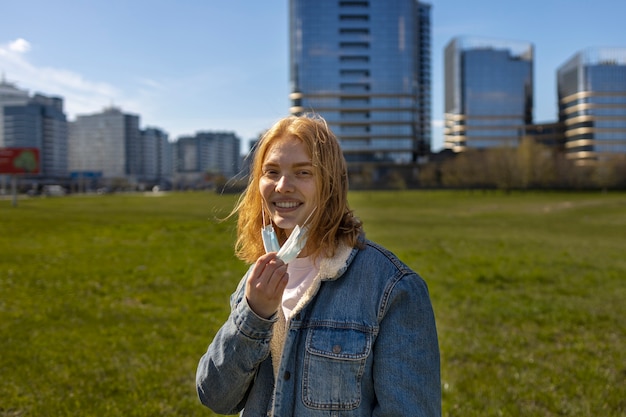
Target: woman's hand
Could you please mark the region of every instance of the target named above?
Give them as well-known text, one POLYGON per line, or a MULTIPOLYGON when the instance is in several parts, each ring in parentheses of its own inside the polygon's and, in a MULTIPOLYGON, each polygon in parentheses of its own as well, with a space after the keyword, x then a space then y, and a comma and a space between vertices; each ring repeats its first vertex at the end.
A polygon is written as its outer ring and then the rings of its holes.
POLYGON ((287 265, 277 257, 275 252, 271 252, 258 258, 251 272, 246 284, 246 297, 249 305, 255 313, 259 316, 267 319, 276 313, 282 302, 282 296, 285 288, 288 282, 287 265))

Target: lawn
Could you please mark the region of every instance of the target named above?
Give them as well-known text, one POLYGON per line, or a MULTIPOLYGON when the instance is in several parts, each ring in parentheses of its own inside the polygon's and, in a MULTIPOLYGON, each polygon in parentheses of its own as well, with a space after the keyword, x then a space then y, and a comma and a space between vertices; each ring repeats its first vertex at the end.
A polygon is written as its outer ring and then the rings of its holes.
MULTIPOLYGON (((219 221, 233 205, 237 196, 208 193, 170 193, 21 199, 15 208, 8 199, 0 202, 0 416, 212 416, 197 400, 194 385, 195 368, 199 358, 228 313, 228 297, 247 267, 232 255, 234 221, 219 221)), ((390 248, 425 278, 429 285, 440 335, 444 416, 624 416, 626 412, 626 193, 574 193, 408 192, 352 192, 349 200, 363 221, 368 237, 390 248)))

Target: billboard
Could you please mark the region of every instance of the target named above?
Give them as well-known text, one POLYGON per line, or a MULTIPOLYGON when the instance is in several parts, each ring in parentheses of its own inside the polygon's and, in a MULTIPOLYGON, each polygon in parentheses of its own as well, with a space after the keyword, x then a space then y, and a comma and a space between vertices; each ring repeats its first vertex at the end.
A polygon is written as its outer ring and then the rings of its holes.
POLYGON ((36 174, 40 173, 40 156, 38 148, 22 148, 13 147, 9 148, 0 148, 0 174, 36 174))

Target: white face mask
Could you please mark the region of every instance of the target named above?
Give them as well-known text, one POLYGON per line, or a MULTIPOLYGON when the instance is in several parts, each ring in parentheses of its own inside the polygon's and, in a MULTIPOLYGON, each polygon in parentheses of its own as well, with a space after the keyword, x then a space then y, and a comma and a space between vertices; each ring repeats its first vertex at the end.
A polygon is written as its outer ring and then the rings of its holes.
POLYGON ((261 233, 262 239, 266 253, 273 252, 278 252, 280 249, 280 245, 278 239, 271 222, 267 226, 265 223, 265 216, 264 209, 262 206, 262 215, 263 227, 261 233))
MULTIPOLYGON (((308 238, 308 227, 303 225, 303 227, 296 225, 289 237, 281 248, 280 247, 276 233, 271 223, 266 226, 265 223, 264 211, 263 213, 263 221, 264 225, 261 231, 261 235, 266 253, 273 252, 277 252, 277 257, 287 264, 297 257, 298 255, 306 245, 308 238)), ((304 222, 305 225, 312 215, 315 210, 315 208, 304 222)))
POLYGON ((266 253, 273 252, 277 252, 281 249, 275 232, 273 227, 270 223, 269 225, 263 227, 261 231, 262 238, 264 246, 266 253))

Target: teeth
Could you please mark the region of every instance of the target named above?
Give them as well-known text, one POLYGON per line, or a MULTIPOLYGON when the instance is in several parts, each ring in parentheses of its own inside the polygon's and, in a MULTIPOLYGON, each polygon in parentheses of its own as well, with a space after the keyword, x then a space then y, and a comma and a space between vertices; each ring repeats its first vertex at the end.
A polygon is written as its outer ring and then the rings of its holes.
POLYGON ((276 202, 275 205, 280 208, 294 208, 298 206, 300 204, 297 202, 276 202))

